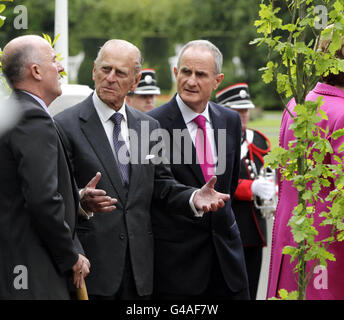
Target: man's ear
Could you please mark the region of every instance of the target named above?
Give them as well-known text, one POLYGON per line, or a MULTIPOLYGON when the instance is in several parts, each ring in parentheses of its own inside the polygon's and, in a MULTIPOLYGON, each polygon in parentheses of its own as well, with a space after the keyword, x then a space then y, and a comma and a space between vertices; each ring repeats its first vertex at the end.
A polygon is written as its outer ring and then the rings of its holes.
POLYGON ((224 77, 224 74, 222 73, 218 74, 215 77, 215 82, 213 90, 216 90, 222 81, 224 77))
POLYGON ((133 92, 136 88, 141 78, 142 74, 141 72, 135 77, 134 82, 130 88, 130 92, 131 91, 133 92))
POLYGON ((42 79, 42 72, 40 66, 37 64, 32 64, 29 68, 31 74, 34 79, 41 81, 42 79))
POLYGON ((95 80, 96 66, 96 62, 94 62, 94 64, 92 72, 92 79, 95 80))
POLYGON ((177 67, 174 67, 173 72, 174 70, 175 79, 177 79, 178 71, 177 67))
POLYGON ((131 105, 131 97, 127 95, 125 98, 125 102, 129 105, 131 105))

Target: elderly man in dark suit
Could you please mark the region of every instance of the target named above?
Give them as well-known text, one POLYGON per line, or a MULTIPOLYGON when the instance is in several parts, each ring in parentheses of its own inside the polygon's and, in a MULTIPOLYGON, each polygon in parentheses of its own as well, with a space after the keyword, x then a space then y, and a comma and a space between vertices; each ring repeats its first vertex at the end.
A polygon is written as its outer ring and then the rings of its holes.
POLYGON ((82 185, 95 172, 99 171, 104 175, 99 187, 106 190, 109 195, 118 199, 116 212, 104 215, 98 215, 79 224, 78 231, 79 238, 92 265, 92 272, 86 280, 90 298, 99 299, 147 299, 152 292, 153 282, 153 239, 150 216, 150 206, 152 202, 159 200, 174 208, 176 213, 181 212, 188 216, 198 213, 198 208, 207 211, 223 207, 230 196, 216 192, 213 188, 216 177, 199 190, 176 183, 171 174, 169 167, 160 161, 163 157, 157 147, 160 142, 150 138, 159 127, 158 122, 145 114, 125 104, 125 97, 129 91, 133 91, 139 82, 142 59, 139 49, 127 41, 115 39, 106 42, 99 52, 94 64, 93 75, 95 90, 93 94, 77 105, 58 114, 55 119, 63 133, 65 144, 70 156, 78 184, 82 185))
MULTIPOLYGON (((66 277, 75 271, 74 282, 80 288, 82 278, 88 274, 90 265, 88 259, 83 256, 83 250, 75 235, 75 227, 79 203, 79 194, 70 171, 68 160, 53 121, 48 112, 47 107, 61 92, 59 81, 63 68, 57 60, 55 52, 43 38, 31 35, 16 38, 5 46, 2 57, 3 72, 14 89, 12 97, 21 112, 21 119, 17 125, 0 138, 0 177, 1 183, 0 190, 0 299, 70 299, 66 277)), ((83 200, 91 199, 83 203, 86 211, 113 211, 115 200, 108 201, 104 191, 95 189, 96 184, 100 177, 99 173, 82 192, 83 200), (100 202, 94 202, 97 198, 100 202)))
MULTIPOLYGON (((196 40, 185 45, 182 49, 174 72, 177 82, 177 93, 172 100, 147 114, 158 120, 162 128, 167 130, 173 139, 170 143, 169 158, 173 175, 178 182, 197 187, 202 186, 215 173, 217 175, 216 190, 234 195, 238 182, 240 163, 241 122, 237 113, 209 101, 212 91, 218 87, 224 76, 221 72, 222 62, 222 55, 218 48, 208 41, 196 40), (181 138, 176 133, 178 129, 184 133, 181 138)), ((154 293, 156 298, 169 299, 219 298, 224 299, 248 299, 248 285, 242 245, 238 227, 229 200, 216 214, 208 213, 202 219, 171 214, 173 210, 162 201, 152 203, 152 217, 155 246, 155 261, 154 270, 155 282, 154 293)))

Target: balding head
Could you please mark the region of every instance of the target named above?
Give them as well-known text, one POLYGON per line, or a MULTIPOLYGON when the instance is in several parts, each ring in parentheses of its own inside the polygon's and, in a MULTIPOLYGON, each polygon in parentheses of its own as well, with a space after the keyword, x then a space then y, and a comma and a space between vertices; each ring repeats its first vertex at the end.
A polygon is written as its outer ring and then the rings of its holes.
POLYGON ((117 39, 112 39, 105 42, 105 43, 100 49, 96 58, 95 61, 96 64, 101 60, 103 55, 106 50, 124 50, 129 53, 130 51, 135 57, 135 69, 134 71, 136 76, 141 70, 143 62, 143 59, 140 50, 134 45, 131 43, 125 40, 117 39))
POLYGON ((26 35, 14 39, 9 42, 4 48, 1 60, 2 62, 3 73, 7 78, 10 84, 13 86, 19 82, 23 81, 26 75, 28 66, 33 63, 41 64, 40 50, 43 46, 47 46, 48 44, 44 39, 38 36, 32 35, 26 35))
POLYGON ((56 59, 56 55, 53 49, 49 43, 41 37, 33 35, 26 35, 14 39, 5 46, 2 58, 3 71, 9 82, 15 89, 27 91, 35 95, 43 100, 47 106, 58 96, 61 95, 60 74, 64 69, 56 59))

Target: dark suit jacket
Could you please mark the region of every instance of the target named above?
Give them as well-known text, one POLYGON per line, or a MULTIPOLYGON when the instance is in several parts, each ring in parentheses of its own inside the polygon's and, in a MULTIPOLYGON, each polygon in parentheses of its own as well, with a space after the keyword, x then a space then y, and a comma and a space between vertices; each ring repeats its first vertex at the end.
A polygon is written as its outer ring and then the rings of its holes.
POLYGON ((18 125, 4 136, 0 138, 0 237, 0 299, 69 299, 66 272, 71 270, 78 258, 78 251, 75 247, 72 239, 74 232, 79 197, 76 187, 70 173, 64 151, 56 129, 51 118, 34 98, 23 92, 17 91, 14 94, 23 113, 22 118, 18 125), (25 273, 16 274, 13 269, 19 265, 25 266, 27 272, 28 288, 19 290, 15 288, 14 282, 16 277, 25 277, 25 273))
MULTIPOLYGON (((229 200, 224 207, 213 213, 206 214, 201 218, 191 218, 180 215, 173 215, 163 202, 152 202, 152 215, 153 231, 155 239, 155 292, 186 295, 194 295, 202 293, 208 284, 210 272, 214 259, 218 259, 224 278, 230 290, 237 292, 247 287, 247 277, 245 267, 243 251, 239 231, 231 206, 231 200, 229 200)), ((215 132, 215 139, 218 155, 225 153, 226 169, 224 173, 217 176, 216 190, 223 193, 229 193, 232 200, 238 183, 240 160, 241 123, 239 115, 235 112, 210 102, 209 112, 215 132), (225 129, 225 144, 219 145, 218 129, 225 129)), ((170 157, 172 173, 178 182, 200 188, 205 182, 200 166, 195 162, 196 152, 188 132, 181 144, 176 141, 170 143, 170 157), (192 148, 193 161, 189 164, 184 164, 184 146, 187 141, 192 148), (181 154, 181 164, 176 164, 172 157, 181 154)), ((171 137, 173 129, 188 130, 174 96, 171 101, 147 113, 158 120, 162 128, 168 130, 171 137)))
POLYGON ((164 165, 154 165, 151 160, 145 161, 147 155, 154 154, 157 141, 142 141, 149 136, 153 130, 159 127, 157 121, 139 111, 127 106, 128 127, 132 130, 130 137, 130 151, 131 155, 139 154, 139 158, 137 162, 131 165, 130 183, 127 198, 121 181, 120 172, 102 124, 97 113, 91 95, 82 102, 62 112, 55 117, 61 132, 74 169, 74 174, 78 185, 82 186, 99 171, 103 174, 97 187, 105 190, 108 195, 118 199, 115 210, 107 214, 97 214, 89 220, 79 219, 77 233, 91 264, 91 274, 85 279, 89 294, 109 296, 116 293, 121 283, 126 254, 128 245, 137 290, 139 295, 148 295, 152 293, 153 281, 153 239, 150 212, 150 207, 152 199, 161 199, 169 205, 173 205, 177 212, 187 212, 188 216, 193 214, 188 207, 188 201, 194 189, 176 184, 168 167, 164 165), (145 126, 149 126, 147 134, 143 134, 145 126))

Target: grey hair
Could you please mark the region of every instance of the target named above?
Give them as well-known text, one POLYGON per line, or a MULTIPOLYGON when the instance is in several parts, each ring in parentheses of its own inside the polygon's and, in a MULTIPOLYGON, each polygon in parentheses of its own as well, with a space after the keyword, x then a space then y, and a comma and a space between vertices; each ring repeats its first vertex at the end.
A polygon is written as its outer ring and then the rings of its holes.
POLYGON ((202 47, 207 49, 211 52, 213 53, 215 64, 214 73, 216 74, 220 74, 222 69, 223 60, 223 56, 221 52, 214 44, 207 40, 193 40, 184 45, 181 50, 178 56, 177 66, 179 69, 180 65, 180 61, 182 56, 187 49, 191 47, 202 47))
POLYGON ((143 60, 143 58, 141 52, 136 46, 129 42, 124 40, 116 39, 112 39, 107 41, 106 41, 102 47, 100 47, 99 52, 98 50, 97 56, 94 62, 97 64, 98 64, 102 57, 103 52, 105 48, 109 45, 113 44, 117 44, 121 43, 125 45, 130 46, 136 49, 137 51, 138 58, 135 62, 135 68, 134 70, 135 76, 139 74, 142 68, 143 60))
POLYGON ((6 54, 5 51, 1 58, 3 73, 8 81, 12 86, 15 84, 20 82, 24 80, 26 72, 26 69, 29 65, 34 63, 39 64, 41 63, 41 58, 37 49, 33 44, 25 44, 13 50, 13 52, 6 54))

